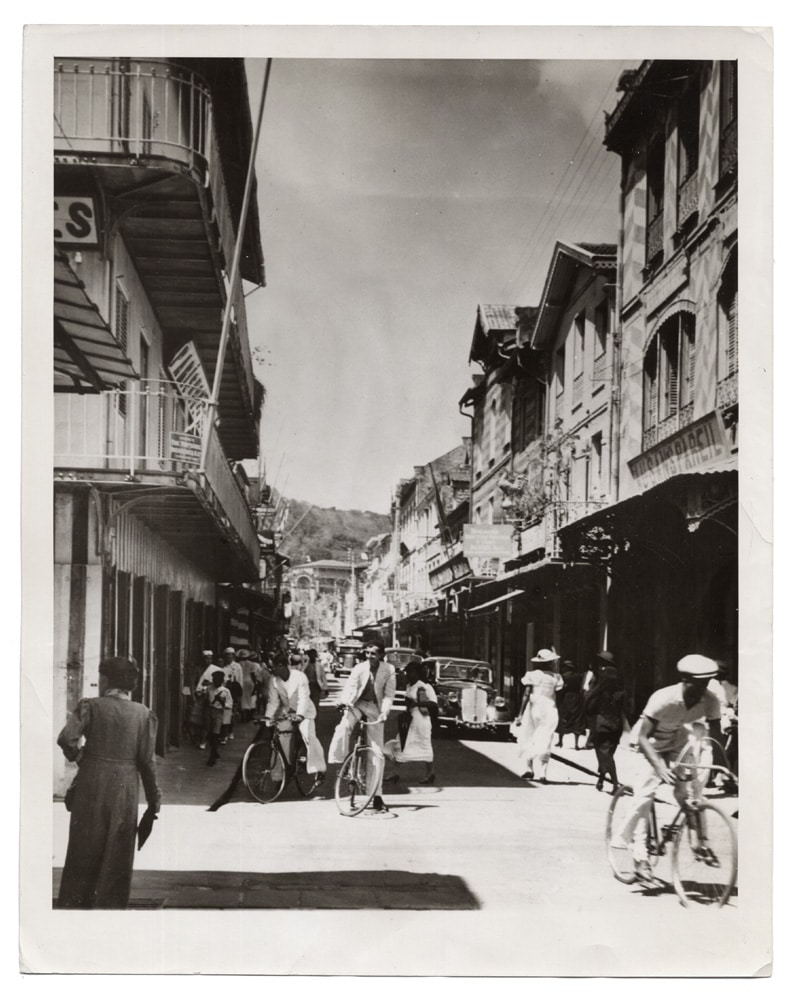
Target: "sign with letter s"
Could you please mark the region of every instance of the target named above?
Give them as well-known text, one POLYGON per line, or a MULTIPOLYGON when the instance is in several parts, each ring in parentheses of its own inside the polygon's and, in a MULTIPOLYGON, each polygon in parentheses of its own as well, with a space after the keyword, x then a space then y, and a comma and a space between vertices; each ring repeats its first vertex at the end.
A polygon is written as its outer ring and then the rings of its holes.
POLYGON ((85 246, 98 246, 99 240, 94 198, 89 197, 57 197, 54 202, 54 239, 55 243, 85 246))

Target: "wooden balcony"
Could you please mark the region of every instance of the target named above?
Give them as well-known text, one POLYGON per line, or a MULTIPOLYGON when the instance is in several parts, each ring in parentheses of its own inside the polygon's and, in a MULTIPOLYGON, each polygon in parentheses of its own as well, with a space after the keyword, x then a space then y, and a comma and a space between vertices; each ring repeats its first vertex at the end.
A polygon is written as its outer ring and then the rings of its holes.
POLYGON ((207 400, 169 383, 150 381, 131 391, 113 390, 91 395, 61 394, 55 397, 55 481, 62 483, 89 483, 123 501, 135 499, 134 515, 190 559, 208 563, 221 581, 234 582, 257 579, 260 546, 246 496, 232 471, 215 428, 210 426, 206 464, 202 467, 202 442, 208 419, 207 400))

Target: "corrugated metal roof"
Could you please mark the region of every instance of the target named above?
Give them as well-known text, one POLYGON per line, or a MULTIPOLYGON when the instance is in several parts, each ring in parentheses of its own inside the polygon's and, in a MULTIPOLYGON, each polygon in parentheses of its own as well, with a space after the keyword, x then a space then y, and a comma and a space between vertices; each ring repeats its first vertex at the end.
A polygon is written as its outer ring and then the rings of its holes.
POLYGON ((489 332, 493 330, 511 330, 516 328, 517 322, 516 306, 501 304, 480 304, 478 309, 485 332, 489 332))

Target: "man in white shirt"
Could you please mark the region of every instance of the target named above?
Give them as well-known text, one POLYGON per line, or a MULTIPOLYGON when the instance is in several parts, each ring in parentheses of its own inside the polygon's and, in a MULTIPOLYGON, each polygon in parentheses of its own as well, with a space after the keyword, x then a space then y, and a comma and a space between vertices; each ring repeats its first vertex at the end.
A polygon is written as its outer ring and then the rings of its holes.
MULTIPOLYGON (((323 750, 315 732, 316 709, 310 698, 308 679, 302 671, 290 668, 283 658, 278 657, 273 667, 273 674, 269 687, 265 716, 267 724, 274 725, 281 719, 292 719, 298 727, 307 749, 307 773, 318 774, 318 784, 325 778, 326 765, 323 750)), ((280 734, 282 747, 288 760, 292 759, 292 734, 287 732, 280 734)))
POLYGON ((621 837, 627 844, 632 843, 636 874, 639 881, 652 881, 652 875, 647 853, 645 827, 656 792, 663 783, 672 785, 676 800, 682 805, 690 790, 694 798, 699 798, 703 789, 696 773, 685 781, 670 768, 685 747, 691 734, 690 725, 706 718, 710 737, 720 742, 720 725, 721 709, 718 697, 708 689, 708 682, 717 675, 718 665, 712 660, 699 654, 690 654, 680 659, 676 667, 681 681, 653 693, 646 704, 637 729, 637 747, 646 759, 647 765, 636 790, 637 805, 627 817, 621 837))
POLYGON ((389 716, 396 689, 395 666, 383 660, 384 648, 380 642, 370 642, 366 648, 367 660, 358 664, 352 669, 342 693, 341 703, 344 713, 334 732, 329 750, 329 763, 342 763, 349 752, 351 732, 360 717, 379 724, 366 727, 368 741, 380 759, 380 777, 371 808, 381 813, 386 809, 382 797, 384 746, 384 723, 389 716))

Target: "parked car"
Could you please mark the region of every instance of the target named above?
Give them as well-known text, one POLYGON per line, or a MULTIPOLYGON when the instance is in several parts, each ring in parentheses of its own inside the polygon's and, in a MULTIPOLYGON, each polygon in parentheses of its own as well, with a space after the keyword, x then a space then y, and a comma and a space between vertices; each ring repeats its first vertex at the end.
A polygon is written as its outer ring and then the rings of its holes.
POLYGON ((361 640, 353 638, 345 638, 338 641, 336 645, 336 658, 332 669, 335 677, 348 677, 353 668, 359 660, 359 656, 364 646, 361 640))
POLYGON ((507 700, 496 694, 493 683, 493 672, 489 662, 455 657, 431 657, 422 661, 428 680, 433 686, 436 693, 439 707, 438 720, 441 729, 456 732, 471 730, 486 730, 507 739, 512 718, 507 700))
POLYGON ((388 647, 385 651, 384 659, 395 667, 396 677, 396 683, 398 690, 403 690, 406 686, 405 666, 413 660, 420 661, 421 658, 414 649, 406 647, 388 647))

